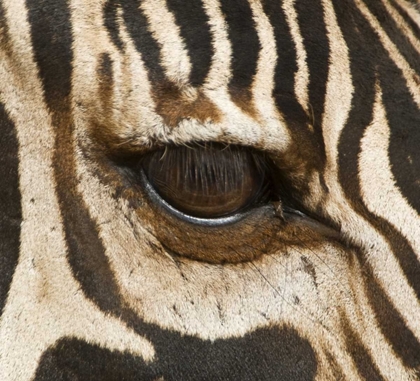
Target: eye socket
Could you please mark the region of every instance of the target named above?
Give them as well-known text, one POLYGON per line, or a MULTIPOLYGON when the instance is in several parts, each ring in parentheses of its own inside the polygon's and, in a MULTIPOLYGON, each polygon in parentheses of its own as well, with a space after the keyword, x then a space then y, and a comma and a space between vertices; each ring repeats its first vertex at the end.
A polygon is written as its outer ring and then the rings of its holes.
POLYGON ((267 167, 264 156, 248 149, 238 146, 225 146, 208 143, 202 146, 194 146, 193 148, 172 146, 151 153, 142 160, 141 166, 149 182, 163 199, 176 209, 190 216, 209 219, 228 216, 246 209, 254 205, 266 202, 269 196, 269 183, 267 173, 267 167))
POLYGON ((287 185, 288 178, 279 171, 281 164, 277 158, 247 147, 214 143, 206 143, 192 147, 170 146, 141 155, 120 154, 104 162, 116 177, 101 176, 101 180, 115 187, 115 196, 124 200, 124 207, 128 206, 133 213, 126 213, 133 226, 142 220, 142 228, 160 242, 162 252, 172 257, 176 256, 214 264, 247 262, 269 254, 281 251, 295 245, 324 243, 326 236, 336 239, 338 231, 306 214, 292 193, 293 189, 287 185))

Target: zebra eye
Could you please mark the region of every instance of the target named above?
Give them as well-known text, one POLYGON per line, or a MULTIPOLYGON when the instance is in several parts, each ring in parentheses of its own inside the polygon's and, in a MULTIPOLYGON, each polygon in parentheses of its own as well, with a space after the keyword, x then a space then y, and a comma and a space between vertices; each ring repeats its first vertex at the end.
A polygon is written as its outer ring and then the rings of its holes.
POLYGON ((142 168, 148 180, 160 197, 177 210, 189 216, 208 219, 224 217, 246 210, 252 206, 266 201, 269 193, 267 170, 263 156, 243 147, 233 146, 222 146, 215 144, 191 147, 170 147, 150 153, 142 161, 142 168))

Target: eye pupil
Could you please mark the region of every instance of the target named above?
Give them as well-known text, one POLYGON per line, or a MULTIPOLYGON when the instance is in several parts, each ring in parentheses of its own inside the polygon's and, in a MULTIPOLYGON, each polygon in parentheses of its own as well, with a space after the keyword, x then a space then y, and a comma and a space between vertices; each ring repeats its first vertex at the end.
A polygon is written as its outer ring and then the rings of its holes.
POLYGON ((185 147, 168 147, 163 151, 156 151, 146 156, 142 162, 142 167, 149 181, 162 198, 174 207, 184 213, 195 217, 206 218, 216 218, 226 216, 240 211, 266 198, 267 190, 267 178, 263 157, 243 147, 233 146, 225 147, 213 144, 191 148, 185 147))

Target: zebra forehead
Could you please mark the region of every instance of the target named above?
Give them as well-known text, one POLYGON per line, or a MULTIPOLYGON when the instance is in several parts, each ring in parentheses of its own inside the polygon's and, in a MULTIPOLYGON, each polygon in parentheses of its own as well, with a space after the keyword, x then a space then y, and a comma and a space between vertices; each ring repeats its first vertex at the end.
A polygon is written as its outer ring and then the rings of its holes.
MULTIPOLYGON (((84 18, 76 19, 77 29, 84 33, 74 33, 74 46, 81 47, 74 52, 78 55, 73 68, 73 99, 87 117, 91 116, 100 128, 111 135, 113 141, 122 144, 127 141, 139 145, 150 144, 146 136, 157 141, 172 141, 180 143, 196 140, 215 140, 233 143, 252 144, 270 149, 278 149, 287 145, 290 136, 272 98, 273 86, 272 73, 276 56, 271 46, 258 61, 259 69, 252 77, 238 68, 237 77, 255 78, 251 81, 235 81, 231 73, 231 63, 239 60, 222 47, 220 52, 213 52, 211 57, 209 69, 201 82, 194 81, 194 69, 180 58, 185 51, 168 41, 152 44, 142 35, 130 36, 123 22, 119 36, 124 38, 124 45, 115 42, 108 30, 103 34, 97 32, 103 30, 99 21, 98 29, 92 29, 91 21, 88 26, 84 18), (175 66, 159 68, 163 61, 162 55, 166 48, 171 62, 180 60, 175 66), (92 41, 99 33, 102 44, 92 45, 92 41), (156 57, 150 62, 153 49, 157 50, 156 57), (114 45, 122 48, 114 50, 114 45)), ((190 48, 187 52, 191 54, 202 54, 190 48)), ((223 25, 217 25, 217 31, 224 31, 223 25)), ((150 34, 149 39, 153 40, 155 34, 150 34)), ((209 47, 214 42, 209 38, 209 47)), ((179 41, 184 41, 181 35, 179 41)))

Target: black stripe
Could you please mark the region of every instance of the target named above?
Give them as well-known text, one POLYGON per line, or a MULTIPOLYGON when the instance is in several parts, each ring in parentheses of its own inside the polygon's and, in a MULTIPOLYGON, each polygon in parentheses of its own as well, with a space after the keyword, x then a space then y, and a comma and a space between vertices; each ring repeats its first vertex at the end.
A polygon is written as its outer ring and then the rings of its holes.
MULTIPOLYGON (((111 312, 117 315, 117 312, 121 306, 121 300, 118 286, 113 273, 110 267, 108 258, 105 254, 105 249, 99 235, 98 227, 95 221, 91 219, 87 209, 82 200, 80 194, 72 194, 64 189, 67 186, 75 187, 76 185, 74 177, 70 178, 57 172, 57 180, 62 183, 57 187, 63 219, 68 249, 67 257, 74 276, 81 286, 84 294, 106 312, 111 312)), ((61 144, 59 143, 56 148, 60 148, 61 144)), ((63 163, 57 162, 57 166, 63 163)))
POLYGON ((308 341, 300 337, 294 329, 286 327, 282 328, 275 327, 262 328, 238 338, 222 339, 211 341, 162 329, 150 324, 148 327, 157 339, 152 341, 156 354, 153 362, 147 363, 140 357, 134 356, 127 352, 112 351, 74 338, 64 338, 48 349, 41 357, 34 381, 66 380, 89 380, 93 381, 130 380, 139 380, 143 381, 163 379, 167 381, 194 381, 201 380, 246 381, 313 381, 316 375, 317 365, 315 354, 308 341))
POLYGON ((202 85, 207 76, 211 66, 211 62, 214 51, 212 44, 208 17, 204 10, 202 0, 167 0, 167 5, 170 11, 174 14, 177 25, 180 27, 180 32, 184 42, 186 45, 192 66, 190 77, 190 83, 194 86, 198 86, 202 85))
POLYGON ((73 122, 71 116, 71 107, 69 95, 71 90, 72 66, 72 31, 70 16, 69 4, 67 0, 27 0, 28 16, 31 27, 31 34, 35 57, 43 84, 45 100, 52 114, 52 119, 56 135, 54 158, 54 172, 58 197, 62 216, 68 251, 67 256, 74 275, 80 284, 85 295, 106 311, 115 310, 120 304, 118 289, 108 262, 103 245, 99 237, 97 224, 90 217, 81 195, 77 191, 77 179, 74 153, 72 145, 73 137, 73 122))
POLYGON ((375 381, 383 381, 384 379, 381 375, 369 352, 365 347, 363 343, 358 335, 353 329, 350 323, 346 317, 343 314, 341 317, 341 329, 345 336, 345 340, 346 348, 347 352, 352 356, 360 377, 364 380, 375 381))
MULTIPOLYGON (((22 220, 21 197, 19 186, 19 145, 14 124, 10 119, 5 110, 3 105, 0 101, 0 179, 3 179, 0 183, 0 271, 0 316, 4 308, 19 256, 21 224, 22 220)), ((0 2, 0 13, 2 8, 0 2)))
POLYGON ((376 38, 373 38, 370 26, 349 2, 338 1, 334 0, 333 3, 338 22, 349 50, 350 67, 354 91, 351 107, 346 125, 341 134, 338 151, 339 155, 339 180, 346 195, 355 206, 361 202, 360 187, 358 179, 358 157, 360 150, 360 142, 366 128, 371 122, 373 118, 373 110, 375 98, 375 91, 376 75, 375 68, 376 60, 373 54, 366 50, 376 51, 377 47, 375 46, 376 38))
MULTIPOLYGON (((401 193, 415 210, 420 214, 420 149, 420 112, 409 91, 401 72, 395 65, 392 60, 387 57, 383 51, 383 65, 379 67, 379 78, 382 90, 382 100, 385 108, 390 130, 390 142, 388 150, 392 173, 396 181, 396 186, 400 189, 401 193)), ((420 300, 420 262, 415 252, 404 236, 394 227, 382 220, 382 225, 387 227, 385 233, 387 237, 391 237, 390 242, 392 249, 396 252, 398 261, 410 285, 420 300)), ((376 218, 376 222, 380 223, 380 219, 376 218)))
POLYGON ((403 318, 394 306, 387 296, 385 291, 376 279, 376 277, 370 265, 369 266, 364 259, 363 266, 366 272, 366 279, 364 283, 369 303, 375 313, 380 329, 395 352, 401 359, 405 366, 418 371, 420 368, 420 344, 415 336, 407 326, 403 318))
POLYGON ((329 66, 329 58, 330 52, 326 29, 322 4, 318 1, 311 1, 309 5, 306 0, 297 0, 295 4, 298 21, 307 57, 306 60, 309 72, 309 82, 308 86, 309 106, 314 117, 312 123, 314 130, 314 139, 317 143, 317 151, 325 162, 325 147, 322 132, 322 123, 328 78, 329 66))
MULTIPOLYGON (((379 77, 381 86, 383 90, 382 98, 386 113, 390 129, 389 157, 392 171, 396 183, 402 194, 413 208, 420 214, 420 127, 420 111, 418 107, 415 103, 407 87, 406 82, 401 72, 389 58, 384 53, 383 64, 379 66, 379 77)), ((420 63, 420 55, 416 58, 420 63)))
POLYGON ((416 254, 407 239, 393 226, 384 219, 372 213, 365 211, 365 214, 369 216, 371 222, 386 238, 390 247, 396 258, 410 286, 411 286, 417 297, 420 301, 420 264, 416 254))
POLYGON ((252 11, 247 0, 221 0, 221 9, 225 17, 228 27, 228 36, 232 46, 231 69, 232 75, 229 84, 229 88, 233 101, 241 93, 248 93, 247 97, 250 101, 252 98, 250 91, 255 73, 256 74, 260 44, 255 23, 252 16, 252 11))
POLYGON ((336 359, 333 355, 329 350, 324 348, 324 352, 328 364, 329 370, 332 374, 333 379, 336 380, 345 380, 343 372, 336 359))
POLYGON ((132 355, 127 352, 112 351, 90 343, 74 338, 63 338, 43 353, 33 381, 74 381, 78 380, 93 381, 132 381, 136 380, 141 381, 154 381, 160 378, 148 364, 142 358, 132 355))
POLYGON ((420 11, 420 5, 419 0, 407 0, 412 6, 415 10, 420 11))
POLYGON ((409 64, 411 68, 417 72, 420 76, 420 58, 419 54, 408 38, 398 26, 395 20, 389 14, 381 1, 367 1, 366 5, 379 22, 386 34, 395 45, 399 51, 409 64))
POLYGON ((114 0, 108 0, 103 7, 103 15, 104 25, 112 42, 117 48, 121 52, 123 52, 125 46, 120 34, 120 30, 117 21, 118 10, 121 8, 118 1, 114 0))
POLYGON ((134 43, 137 50, 141 55, 146 67, 148 71, 149 80, 154 84, 166 82, 167 78, 161 65, 161 51, 160 46, 153 36, 149 29, 148 21, 140 7, 139 1, 133 0, 124 0, 119 3, 123 10, 123 18, 128 32, 134 43))
POLYGON ((288 123, 303 131, 306 127, 308 122, 307 116, 302 107, 297 100, 295 96, 295 72, 298 70, 296 52, 293 42, 280 1, 262 0, 263 8, 269 19, 274 31, 276 45, 276 49, 278 56, 275 72, 275 86, 273 93, 276 103, 282 115, 284 115, 288 123))
MULTIPOLYGON (((324 167, 324 155, 319 142, 322 138, 320 131, 316 132, 319 136, 315 138, 308 126, 312 123, 312 115, 307 114, 295 96, 295 75, 298 69, 297 62, 297 55, 295 47, 285 15, 281 1, 262 0, 263 9, 268 17, 273 28, 276 45, 276 51, 278 56, 274 76, 275 83, 273 94, 278 110, 283 116, 286 123, 293 142, 289 152, 285 153, 284 158, 280 160, 279 165, 287 171, 293 172, 297 169, 305 171, 305 178, 311 178, 317 171, 322 184, 325 183, 318 171, 324 167), (290 167, 284 168, 287 162, 290 167)), ((308 187, 308 182, 302 182, 299 184, 294 181, 297 186, 289 193, 294 193, 294 199, 303 199, 311 191, 308 187)))
POLYGON ((405 9, 404 9, 394 0, 389 0, 390 2, 400 15, 405 21, 417 39, 420 40, 420 27, 410 16, 405 9))
MULTIPOLYGON (((404 80, 388 56, 373 30, 355 6, 344 4, 342 0, 333 0, 338 21, 349 49, 351 67, 354 89, 354 95, 348 121, 341 135, 339 147, 339 179, 346 196, 357 213, 368 220, 388 242, 394 255, 399 262, 410 285, 419 296, 420 289, 419 264, 415 254, 409 244, 403 236, 385 220, 369 212, 362 202, 358 172, 358 157, 360 153, 360 144, 365 128, 371 123, 375 97, 375 84, 379 73, 383 90, 392 93, 398 99, 398 93, 393 92, 394 88, 400 87, 404 80), (392 79, 388 83, 383 76, 388 76, 392 79)), ((375 274, 370 270, 365 281, 368 295, 381 329, 386 338, 406 366, 414 367, 419 365, 420 345, 395 308, 375 280, 375 274)), ((366 268, 365 259, 360 259, 366 268)), ((398 114, 397 110, 392 110, 398 114)))
POLYGON ((49 108, 54 111, 57 104, 70 95, 71 87, 71 66, 73 57, 71 48, 72 40, 69 9, 66 0, 26 0, 26 4, 28 9, 28 20, 31 26, 31 35, 35 58, 45 93, 44 96, 49 108))

